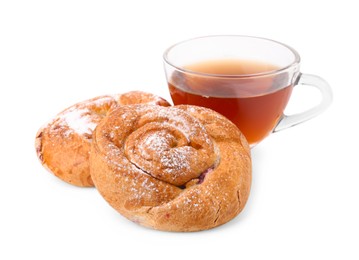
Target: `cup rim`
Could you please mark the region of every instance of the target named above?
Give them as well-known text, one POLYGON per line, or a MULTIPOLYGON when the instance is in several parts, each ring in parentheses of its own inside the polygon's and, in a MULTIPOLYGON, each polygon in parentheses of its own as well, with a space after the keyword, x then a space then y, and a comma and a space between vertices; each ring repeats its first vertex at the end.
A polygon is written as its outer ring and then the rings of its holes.
POLYGON ((246 35, 233 35, 230 34, 226 35, 211 35, 195 37, 175 43, 166 49, 163 55, 163 61, 177 70, 184 73, 189 74, 197 75, 206 77, 227 78, 244 78, 259 77, 271 75, 279 74, 291 68, 299 65, 301 59, 299 53, 293 48, 288 45, 278 41, 263 37, 252 36, 246 35), (278 44, 288 49, 292 52, 294 56, 294 60, 289 64, 276 70, 273 70, 256 73, 242 74, 233 74, 229 75, 212 73, 207 73, 199 72, 188 69, 174 65, 173 63, 169 61, 168 56, 169 52, 174 48, 179 45, 195 40, 205 38, 221 38, 224 37, 247 38, 263 40, 278 44))

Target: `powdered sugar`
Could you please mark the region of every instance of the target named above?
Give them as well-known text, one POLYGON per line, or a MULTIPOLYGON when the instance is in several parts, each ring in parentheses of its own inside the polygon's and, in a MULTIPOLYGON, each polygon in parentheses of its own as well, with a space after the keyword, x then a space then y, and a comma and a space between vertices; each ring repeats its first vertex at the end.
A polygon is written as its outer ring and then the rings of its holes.
POLYGON ((95 129, 97 125, 92 118, 91 115, 90 111, 87 109, 76 109, 74 108, 62 114, 60 118, 61 122, 62 125, 66 125, 77 133, 81 135, 86 134, 92 134, 93 130, 95 129))
POLYGON ((154 150, 154 151, 157 150, 161 149, 161 150, 165 149, 168 145, 169 141, 168 138, 172 137, 168 134, 160 131, 161 132, 153 132, 150 136, 149 134, 143 143, 143 144, 147 149, 154 150))
POLYGON ((184 111, 174 107, 170 108, 157 110, 155 116, 158 118, 165 118, 169 120, 172 127, 176 127, 178 131, 181 131, 186 137, 188 141, 190 138, 194 133, 199 124, 185 112, 184 111))
POLYGON ((189 171, 190 167, 190 155, 188 147, 180 147, 182 148, 172 149, 170 153, 166 156, 161 157, 160 161, 164 169, 167 173, 172 173, 174 170, 178 172, 185 173, 189 171))
POLYGON ((142 157, 147 158, 151 158, 151 153, 162 152, 167 150, 170 148, 173 137, 168 133, 164 131, 152 131, 147 135, 145 136, 143 141, 139 143, 138 147, 142 157))
POLYGON ((90 105, 92 105, 98 107, 102 107, 106 105, 110 106, 114 101, 115 100, 115 96, 102 96, 102 97, 90 100, 92 101, 87 103, 90 105))

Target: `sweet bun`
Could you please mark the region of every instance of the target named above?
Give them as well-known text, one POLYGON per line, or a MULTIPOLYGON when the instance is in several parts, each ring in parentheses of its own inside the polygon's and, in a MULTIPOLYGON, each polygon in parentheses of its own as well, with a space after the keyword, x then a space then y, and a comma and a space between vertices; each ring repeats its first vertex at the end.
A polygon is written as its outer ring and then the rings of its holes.
POLYGON ((94 133, 91 151, 91 175, 97 190, 111 206, 128 219, 139 224, 159 230, 172 231, 198 231, 212 228, 227 222, 239 214, 245 206, 249 195, 251 182, 251 159, 248 143, 236 126, 223 116, 209 109, 200 107, 183 105, 171 107, 165 107, 149 105, 118 106, 100 122, 94 133))
POLYGON ((170 106, 168 102, 161 98, 152 94, 139 91, 134 91, 126 93, 110 96, 111 95, 98 97, 78 103, 66 109, 57 115, 54 119, 39 130, 36 136, 36 150, 38 157, 43 165, 45 167, 56 176, 65 181, 76 186, 87 187, 93 186, 93 182, 90 175, 89 166, 89 156, 92 139, 92 133, 95 128, 102 118, 106 116, 109 111, 115 107, 123 105, 145 103, 164 106, 170 106))

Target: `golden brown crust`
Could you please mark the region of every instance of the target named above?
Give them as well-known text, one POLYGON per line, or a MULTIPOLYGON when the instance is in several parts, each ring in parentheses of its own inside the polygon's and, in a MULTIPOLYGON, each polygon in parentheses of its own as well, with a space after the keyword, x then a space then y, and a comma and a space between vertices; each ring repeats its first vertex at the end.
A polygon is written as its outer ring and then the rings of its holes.
POLYGON ((155 95, 139 91, 130 92, 113 96, 102 96, 98 97, 78 103, 66 109, 57 115, 53 120, 38 131, 35 142, 36 151, 39 159, 45 168, 61 179, 73 185, 84 187, 90 187, 94 185, 90 175, 89 166, 89 156, 92 139, 92 133, 96 126, 109 111, 117 106, 132 104, 147 103, 156 105, 169 106, 170 104, 163 99, 155 95))
POLYGON ((239 214, 245 205, 249 195, 251 180, 251 163, 249 147, 245 139, 236 126, 224 117, 213 111, 205 108, 190 106, 163 107, 144 105, 133 105, 116 108, 99 124, 94 133, 91 154, 91 174, 96 187, 100 193, 110 205, 127 218, 142 225, 161 230, 172 231, 197 231, 212 228, 227 222, 239 214))

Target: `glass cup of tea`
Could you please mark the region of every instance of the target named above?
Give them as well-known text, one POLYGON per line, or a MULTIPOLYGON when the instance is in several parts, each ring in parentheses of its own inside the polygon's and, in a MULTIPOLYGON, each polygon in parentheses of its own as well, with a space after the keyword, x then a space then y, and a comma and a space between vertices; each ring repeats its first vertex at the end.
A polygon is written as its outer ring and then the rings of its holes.
POLYGON ((268 39, 248 36, 228 35, 220 35, 218 36, 208 36, 191 39, 175 44, 165 51, 164 56, 165 71, 171 97, 175 105, 186 104, 201 106, 213 109, 225 116, 238 126, 252 147, 261 141, 271 133, 290 127, 305 121, 323 112, 332 103, 332 92, 327 82, 318 76, 300 73, 300 55, 292 48, 279 42, 268 39), (284 111, 289 100, 294 86, 309 85, 319 89, 322 97, 321 101, 317 106, 295 115, 285 115, 284 111))

